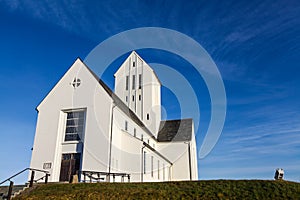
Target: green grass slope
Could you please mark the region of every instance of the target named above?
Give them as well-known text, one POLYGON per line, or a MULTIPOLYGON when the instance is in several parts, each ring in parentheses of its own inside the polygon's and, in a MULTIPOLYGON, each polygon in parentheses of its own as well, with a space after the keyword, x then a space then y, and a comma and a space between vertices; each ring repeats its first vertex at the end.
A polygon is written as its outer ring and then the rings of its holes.
POLYGON ((177 182, 149 183, 116 183, 68 184, 57 184, 39 185, 25 192, 14 199, 87 199, 95 200, 96 199, 252 199, 300 199, 300 183, 284 181, 249 180, 211 180, 209 181, 177 182))

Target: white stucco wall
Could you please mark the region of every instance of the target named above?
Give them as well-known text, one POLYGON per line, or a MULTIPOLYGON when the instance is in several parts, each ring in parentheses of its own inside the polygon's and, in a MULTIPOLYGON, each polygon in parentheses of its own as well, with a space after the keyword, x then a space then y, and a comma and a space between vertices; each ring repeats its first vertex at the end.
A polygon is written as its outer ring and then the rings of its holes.
POLYGON ((158 79, 153 70, 136 52, 132 52, 128 58, 124 62, 115 74, 115 92, 120 98, 144 123, 152 132, 156 137, 158 130, 160 121, 161 121, 161 93, 160 89, 161 85, 158 79), (139 80, 140 74, 142 77, 142 86, 143 87, 139 88, 139 80), (126 90, 126 75, 129 79, 128 84, 128 90, 126 90), (132 87, 133 83, 133 76, 135 76, 135 88, 132 87), (141 95, 141 100, 139 100, 139 95, 141 95), (149 119, 147 119, 147 115, 149 115, 149 119), (135 63, 133 67, 133 62, 135 63))
MULTIPOLYGON (((158 150, 164 155, 173 163, 172 170, 172 180, 175 181, 186 180, 190 180, 189 158, 188 148, 189 148, 188 142, 160 142, 158 146, 158 150)), ((191 165, 191 172, 192 180, 198 180, 198 176, 197 161, 196 152, 194 147, 193 142, 190 142, 191 165)))
POLYGON ((156 150, 157 141, 148 133, 140 127, 130 118, 126 115, 117 107, 114 110, 114 120, 112 146, 112 166, 111 172, 123 173, 124 172, 130 174, 132 182, 139 182, 143 179, 144 182, 166 181, 170 181, 169 175, 169 171, 170 163, 169 163, 150 149, 146 147, 143 148, 143 141, 149 145, 156 150), (144 161, 142 157, 142 152, 146 151, 146 174, 143 173, 143 167, 144 161), (151 171, 151 156, 153 156, 153 177, 151 171), (160 164, 160 171, 159 169, 160 176, 158 176, 158 159, 160 164), (163 165, 165 168, 165 179, 163 179, 163 165), (127 130, 125 130, 125 121, 127 121, 127 130), (135 129, 136 134, 134 137, 134 130, 135 129))
POLYGON ((91 73, 84 67, 82 62, 77 59, 73 65, 55 86, 37 108, 39 112, 31 163, 29 167, 43 169, 43 163, 52 163, 52 168, 48 169, 51 175, 48 181, 58 181, 60 172, 61 158, 62 153, 82 153, 82 170, 101 170, 106 171, 108 155, 102 152, 107 152, 108 146, 108 140, 102 139, 108 137, 110 126, 110 113, 112 102, 110 97, 98 83, 91 73), (66 117, 65 111, 75 110, 73 109, 83 109, 86 111, 85 116, 85 129, 84 133, 83 144, 77 144, 80 143, 76 141, 68 142, 64 142, 64 136, 66 117), (75 77, 80 78, 81 82, 80 86, 74 89, 71 84, 75 77))
MULTIPOLYGON (((36 131, 30 167, 32 168, 43 169, 43 163, 51 163, 51 169, 47 169, 50 173, 49 182, 55 182, 59 181, 62 153, 81 153, 82 157, 81 162, 81 171, 88 171, 126 173, 131 175, 131 181, 135 182, 146 181, 156 181, 189 180, 189 171, 188 146, 185 142, 177 143, 158 143, 156 139, 161 116, 160 103, 161 105, 160 83, 152 69, 139 56, 133 52, 116 73, 116 93, 136 114, 144 123, 152 134, 150 134, 138 125, 117 106, 115 106, 111 97, 98 82, 91 72, 84 65, 81 60, 77 59, 71 67, 40 104, 37 108, 38 112, 36 131), (79 109, 85 111, 85 121, 84 134, 81 141, 64 142, 67 115, 66 112, 79 109), (131 84, 129 84, 129 91, 125 91, 125 82, 123 74, 132 74, 136 73, 136 88, 138 88, 138 75, 142 73, 143 79, 143 84, 142 89, 132 90, 131 84), (74 78, 79 78, 81 82, 80 86, 75 88, 72 85, 74 78), (129 63, 133 60, 137 63, 134 69, 129 69, 129 63), (135 102, 131 102, 130 94, 136 95, 135 102), (145 167, 143 161, 142 152, 146 152, 145 167), (143 142, 147 143, 152 148, 144 147, 143 142), (142 96, 141 101, 137 100, 140 93, 142 96), (124 101, 127 94, 128 96, 128 102, 124 101), (112 146, 110 156, 110 138, 112 146), (125 120, 128 124, 125 131, 125 120), (173 163, 172 167, 168 161, 169 160, 173 163), (151 117, 147 120, 147 113, 151 117), (163 155, 165 157, 160 156, 157 152, 163 155), (136 135, 133 134, 136 129, 136 135), (144 166, 146 170, 144 174, 144 166)), ((191 151, 191 159, 192 175, 194 180, 198 178, 197 170, 196 144, 193 134, 193 139, 190 143, 191 151)), ((43 174, 37 173, 37 178, 43 174)))

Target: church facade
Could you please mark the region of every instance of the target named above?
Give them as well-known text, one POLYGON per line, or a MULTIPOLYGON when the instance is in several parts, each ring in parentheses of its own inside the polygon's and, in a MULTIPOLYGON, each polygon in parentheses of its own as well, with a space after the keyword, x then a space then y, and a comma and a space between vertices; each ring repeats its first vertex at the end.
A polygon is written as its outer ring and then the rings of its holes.
MULTIPOLYGON (((76 173, 80 181, 111 181, 152 182, 161 181, 198 180, 196 146, 193 123, 193 119, 161 120, 161 83, 153 70, 136 52, 132 52, 120 67, 115 74, 115 85, 114 92, 82 61, 78 58, 48 94, 37 107, 38 117, 30 167, 50 171, 49 182, 62 182, 69 181, 76 173)), ((43 174, 36 174, 37 178, 43 174)))

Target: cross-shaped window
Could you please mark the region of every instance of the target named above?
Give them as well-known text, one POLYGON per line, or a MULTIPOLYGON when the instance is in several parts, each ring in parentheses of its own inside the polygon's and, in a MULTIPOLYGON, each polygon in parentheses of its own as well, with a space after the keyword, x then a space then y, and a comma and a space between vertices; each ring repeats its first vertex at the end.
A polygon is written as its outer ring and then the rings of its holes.
POLYGON ((81 83, 81 80, 78 78, 74 78, 73 83, 72 81, 72 86, 75 88, 79 87, 81 83))

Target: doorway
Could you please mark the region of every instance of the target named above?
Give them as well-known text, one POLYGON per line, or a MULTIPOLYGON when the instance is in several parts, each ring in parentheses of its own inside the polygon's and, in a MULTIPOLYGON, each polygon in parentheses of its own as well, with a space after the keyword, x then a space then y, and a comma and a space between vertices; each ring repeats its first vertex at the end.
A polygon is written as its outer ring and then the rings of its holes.
POLYGON ((66 181, 70 182, 73 175, 77 174, 80 169, 80 165, 81 155, 80 153, 73 153, 69 154, 62 154, 61 168, 60 173, 60 177, 59 181, 62 182, 66 182, 66 181))

